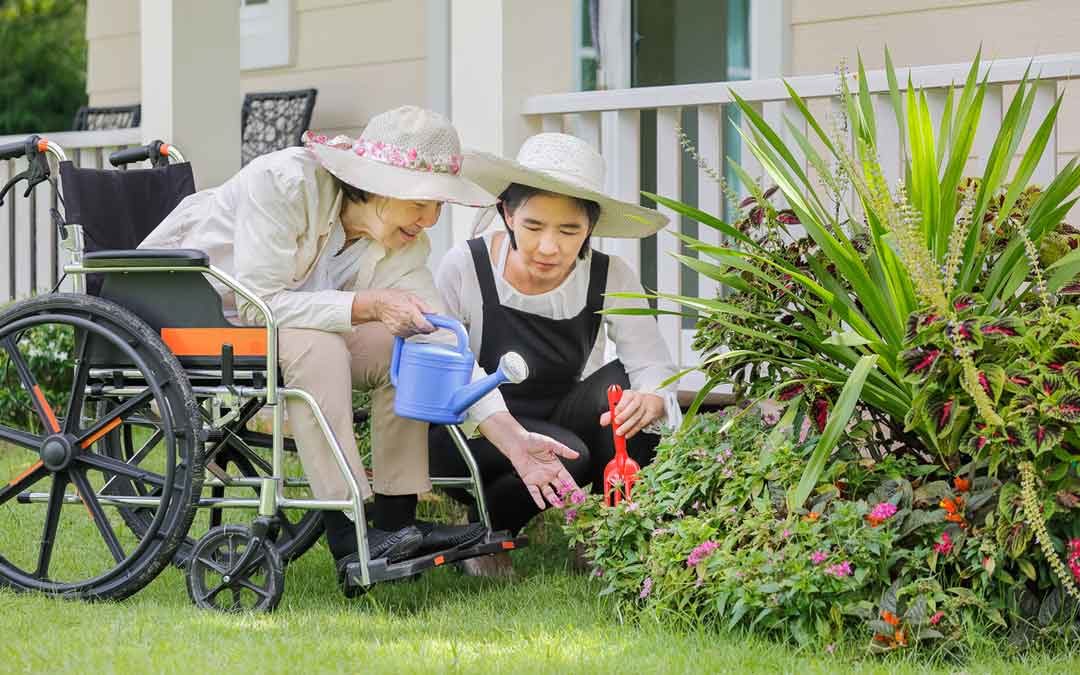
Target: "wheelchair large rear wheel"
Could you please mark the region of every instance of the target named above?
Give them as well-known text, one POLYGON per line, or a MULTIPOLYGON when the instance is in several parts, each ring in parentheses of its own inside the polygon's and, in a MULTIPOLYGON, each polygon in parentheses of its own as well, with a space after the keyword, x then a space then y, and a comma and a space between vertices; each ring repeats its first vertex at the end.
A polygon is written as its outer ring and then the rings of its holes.
POLYGON ((148 584, 169 562, 188 531, 201 490, 203 466, 198 408, 187 377, 176 359, 153 330, 133 314, 114 303, 84 295, 52 294, 17 303, 0 312, 0 486, 0 583, 16 589, 86 599, 123 599, 148 584), (121 462, 102 451, 102 439, 125 419, 150 412, 160 418, 163 433, 138 456, 121 462), (125 527, 116 506, 130 506, 133 498, 155 506, 145 537, 137 538, 125 527), (156 485, 157 496, 141 495, 135 485, 156 485))

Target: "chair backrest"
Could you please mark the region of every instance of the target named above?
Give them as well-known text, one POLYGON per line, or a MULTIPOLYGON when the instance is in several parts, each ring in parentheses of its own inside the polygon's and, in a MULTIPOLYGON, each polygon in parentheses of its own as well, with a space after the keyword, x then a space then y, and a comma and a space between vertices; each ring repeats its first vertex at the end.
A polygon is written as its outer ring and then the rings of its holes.
MULTIPOLYGON (((183 163, 148 169, 133 169, 124 171, 77 168, 70 162, 64 162, 59 165, 66 222, 83 226, 84 252, 135 249, 146 237, 184 198, 196 192, 191 164, 183 163)), ((88 275, 87 286, 89 292, 94 295, 101 284, 98 275, 88 275)))
POLYGON ((139 127, 141 120, 141 104, 135 104, 124 106, 100 107, 81 106, 76 112, 72 129, 78 131, 83 131, 139 127))
POLYGON ((241 162, 244 166, 257 156, 301 144, 302 133, 309 128, 316 97, 318 91, 314 88, 294 91, 251 93, 245 95, 242 110, 241 162))

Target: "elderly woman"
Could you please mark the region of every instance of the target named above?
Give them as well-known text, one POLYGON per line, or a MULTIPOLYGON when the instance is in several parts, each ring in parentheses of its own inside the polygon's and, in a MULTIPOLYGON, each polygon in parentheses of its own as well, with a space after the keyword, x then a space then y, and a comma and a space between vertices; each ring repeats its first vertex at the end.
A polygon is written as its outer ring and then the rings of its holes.
MULTIPOLYGON (((212 262, 250 289, 270 307, 278 323, 280 361, 285 385, 310 391, 326 417, 366 498, 372 495, 355 442, 351 407, 353 387, 371 389, 374 504, 369 545, 372 557, 394 559, 477 541, 486 531, 480 526, 439 526, 415 521, 416 494, 430 490, 426 423, 395 417, 388 373, 393 338, 435 331, 423 313, 441 311, 442 304, 426 264, 430 246, 425 230, 435 225, 445 201, 479 207, 493 202, 491 195, 460 175, 462 161, 457 133, 445 118, 417 107, 403 107, 374 117, 358 140, 305 135, 306 147, 286 149, 256 159, 221 186, 187 197, 141 245, 145 248, 191 248, 206 251, 212 262)), ((571 478, 557 458, 575 458, 575 453, 554 440, 526 430, 505 411, 496 393, 472 406, 469 416, 507 459, 540 509, 544 498, 558 504, 555 488, 571 478)), ((301 402, 290 401, 286 408, 301 460, 317 499, 347 499, 347 486, 314 417, 301 402)), ((342 512, 324 512, 327 540, 340 569, 356 556, 355 528, 342 512)), ((262 321, 254 306, 220 287, 225 310, 247 325, 262 321)))
MULTIPOLYGON (((628 453, 643 466, 653 458, 661 423, 677 424, 681 414, 671 389, 660 385, 677 372, 653 316, 601 315, 600 311, 620 307, 646 307, 644 301, 613 297, 611 293, 643 291, 636 272, 620 258, 591 250, 591 237, 647 237, 665 225, 667 219, 655 211, 608 197, 602 192, 604 161, 586 142, 566 134, 544 133, 526 139, 515 162, 484 154, 468 155, 464 173, 499 198, 497 209, 506 230, 490 232, 456 247, 443 259, 436 282, 451 313, 468 327, 472 348, 481 366, 490 370, 504 351, 514 350, 523 355, 532 374, 526 382, 501 388, 507 409, 527 429, 553 437, 578 452, 577 460, 567 460, 567 468, 579 484, 592 483, 594 490, 602 489, 603 469, 615 454, 611 426, 628 440, 628 453), (606 392, 610 384, 621 384, 625 391, 611 421, 606 392), (614 360, 607 360, 605 347, 609 340, 614 344, 614 360)), ((503 454, 482 438, 472 444, 484 481, 494 528, 517 531, 538 512, 503 454)), ((442 427, 430 431, 431 463, 437 475, 463 475, 465 468, 442 427)))

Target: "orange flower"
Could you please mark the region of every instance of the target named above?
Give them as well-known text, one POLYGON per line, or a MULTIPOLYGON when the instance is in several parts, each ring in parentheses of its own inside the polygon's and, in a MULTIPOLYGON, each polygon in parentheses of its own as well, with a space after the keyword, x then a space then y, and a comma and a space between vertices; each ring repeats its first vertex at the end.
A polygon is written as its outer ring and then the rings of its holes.
POLYGON ((881 617, 885 622, 894 627, 899 626, 900 622, 900 618, 892 612, 886 610, 882 610, 880 614, 881 617))
POLYGON ((947 512, 945 517, 945 521, 959 524, 961 528, 967 528, 963 513, 964 499, 959 496, 954 499, 945 498, 940 501, 939 506, 947 512))
POLYGON ((954 487, 958 492, 965 493, 969 491, 971 484, 970 479, 956 477, 953 481, 954 487))
POLYGON ((903 629, 898 629, 895 633, 894 637, 895 641, 898 646, 907 646, 907 642, 905 634, 903 629))
POLYGON ((819 519, 820 515, 818 512, 811 512, 802 518, 804 522, 815 522, 819 519))

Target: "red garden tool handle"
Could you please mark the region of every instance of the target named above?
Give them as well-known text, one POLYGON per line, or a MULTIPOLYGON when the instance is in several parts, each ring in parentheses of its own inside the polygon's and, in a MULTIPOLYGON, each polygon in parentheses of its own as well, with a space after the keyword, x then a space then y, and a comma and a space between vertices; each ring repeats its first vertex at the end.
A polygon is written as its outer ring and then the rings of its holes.
POLYGON ((615 450, 615 458, 621 471, 624 464, 628 456, 626 448, 626 437, 617 433, 617 425, 615 419, 615 411, 618 403, 620 402, 623 391, 621 386, 617 384, 613 384, 608 387, 607 394, 609 404, 610 416, 610 423, 613 435, 615 450))

